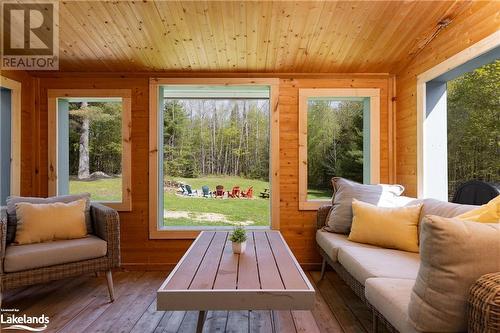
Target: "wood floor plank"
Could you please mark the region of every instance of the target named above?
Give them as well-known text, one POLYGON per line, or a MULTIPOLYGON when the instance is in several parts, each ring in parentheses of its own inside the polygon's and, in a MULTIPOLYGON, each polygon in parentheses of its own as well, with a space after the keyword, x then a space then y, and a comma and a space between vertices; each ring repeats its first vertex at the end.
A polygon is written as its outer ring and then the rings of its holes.
POLYGON ((363 326, 357 319, 344 302, 340 293, 336 290, 337 286, 332 285, 331 281, 328 279, 319 280, 320 276, 320 272, 311 272, 311 275, 318 288, 317 290, 320 292, 337 320, 341 326, 343 331, 347 333, 355 332, 357 333, 366 331, 363 326))
MULTIPOLYGON (((25 299, 29 299, 31 303, 25 310, 38 312, 42 310, 52 316, 47 332, 77 333, 81 332, 138 333, 163 333, 194 332, 197 321, 197 312, 172 311, 166 312, 156 311, 155 291, 167 274, 159 272, 118 272, 114 274, 115 290, 115 303, 109 303, 107 290, 104 277, 84 276, 66 280, 56 281, 49 284, 30 287, 13 292, 5 297, 5 305, 12 307, 25 303, 25 299)), ((283 333, 308 332, 314 333, 367 332, 366 327, 372 323, 367 316, 368 308, 356 297, 345 283, 333 272, 329 272, 324 280, 319 281, 319 272, 308 272, 307 276, 317 291, 314 309, 309 311, 208 311, 203 333, 226 332, 279 332, 283 333)))
POLYGON ((295 325, 297 333, 320 333, 319 328, 311 312, 309 311, 304 311, 291 311, 292 315, 295 325))
POLYGON ((332 284, 336 286, 336 289, 341 296, 344 302, 358 320, 368 332, 372 330, 372 312, 363 302, 359 297, 357 297, 350 287, 346 285, 336 273, 332 271, 326 274, 326 278, 330 280, 332 284))
POLYGON ((124 294, 134 285, 140 282, 145 273, 143 272, 131 272, 129 273, 115 274, 114 280, 118 280, 115 286, 115 302, 111 303, 109 301, 109 295, 104 293, 100 295, 84 309, 80 312, 78 316, 74 318, 58 331, 64 333, 71 333, 88 332, 87 328, 93 323, 109 308, 115 305, 120 298, 124 294), (124 282, 118 281, 123 277, 124 282))
POLYGON ((166 288, 175 290, 180 289, 187 289, 193 279, 196 272, 200 264, 203 259, 206 252, 216 233, 214 232, 204 232, 193 246, 191 250, 192 255, 188 256, 184 262, 181 265, 172 278, 166 286, 166 288))
POLYGON ((253 232, 254 238, 256 246, 256 250, 257 262, 259 269, 260 278, 262 289, 284 289, 284 287, 280 277, 278 268, 275 261, 265 232, 253 232))
POLYGON ((307 289, 308 287, 302 276, 297 268, 293 259, 287 249, 283 239, 278 232, 269 231, 271 232, 266 232, 272 250, 284 285, 286 289, 307 289))
POLYGON ((156 310, 156 298, 155 298, 133 327, 130 333, 136 333, 153 332, 159 324, 166 312, 156 310))
POLYGON ((207 317, 203 328, 203 333, 225 332, 226 324, 228 316, 228 311, 210 311, 207 313, 207 317))
POLYGON ((215 279, 222 255, 228 234, 227 232, 217 232, 214 237, 211 244, 206 253, 193 279, 191 284, 189 285, 189 289, 213 289, 215 279))
POLYGON ((290 311, 272 311, 273 319, 274 329, 276 333, 292 333, 296 332, 295 324, 292 315, 290 311))
POLYGON ((252 333, 271 332, 273 331, 272 312, 270 311, 249 311, 249 332, 252 333))
POLYGON ((238 263, 239 255, 233 253, 232 248, 232 243, 228 237, 225 245, 219 267, 216 276, 215 280, 214 289, 235 289, 237 285, 238 269, 238 263))
POLYGON ((247 241, 247 247, 244 255, 240 256, 239 261, 237 284, 237 289, 260 289, 260 281, 257 264, 257 259, 255 249, 254 237, 253 233, 249 233, 247 241))
POLYGON ((230 333, 249 333, 249 311, 229 311, 227 320, 226 325, 225 332, 230 333))
POLYGON ((335 317, 326 303, 323 297, 319 291, 309 271, 307 275, 311 283, 317 292, 315 294, 315 302, 313 310, 311 311, 319 328, 321 333, 342 333, 343 331, 341 326, 335 317))
POLYGON ((180 333, 191 333, 196 332, 197 325, 199 312, 197 311, 187 311, 179 328, 177 332, 180 333))

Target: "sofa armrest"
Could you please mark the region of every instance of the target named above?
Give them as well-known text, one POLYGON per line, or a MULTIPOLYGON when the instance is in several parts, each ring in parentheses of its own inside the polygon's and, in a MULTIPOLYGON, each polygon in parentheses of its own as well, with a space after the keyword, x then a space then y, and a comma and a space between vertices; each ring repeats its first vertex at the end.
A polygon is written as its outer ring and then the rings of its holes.
POLYGON ((91 203, 91 216, 95 235, 99 237, 107 242, 107 256, 112 262, 112 267, 118 267, 120 263, 120 224, 119 215, 117 211, 104 205, 97 203, 91 203))
POLYGON ((7 215, 7 211, 6 207, 1 207, 0 212, 0 273, 3 273, 3 260, 5 256, 6 245, 7 239, 7 219, 8 221, 7 215))
POLYGON ((332 205, 328 204, 329 205, 324 205, 319 208, 317 212, 317 229, 319 229, 323 228, 326 224, 328 215, 332 207, 332 205))

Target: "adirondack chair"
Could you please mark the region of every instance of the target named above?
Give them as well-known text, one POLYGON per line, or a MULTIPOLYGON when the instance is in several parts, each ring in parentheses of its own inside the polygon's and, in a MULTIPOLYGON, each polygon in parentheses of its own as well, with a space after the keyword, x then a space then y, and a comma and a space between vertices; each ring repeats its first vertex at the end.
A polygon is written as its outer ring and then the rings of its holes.
POLYGON ((207 185, 203 185, 205 186, 202 186, 202 193, 203 197, 206 197, 207 198, 212 196, 212 193, 210 191, 208 186, 207 185))
POLYGON ((228 197, 233 198, 239 198, 241 194, 241 190, 239 186, 234 186, 231 191, 230 193, 228 190, 228 197))
POLYGON ((269 189, 265 189, 264 192, 260 192, 259 197, 264 198, 270 198, 270 196, 269 189))
POLYGON ((184 184, 180 184, 179 189, 177 192, 183 195, 188 195, 188 193, 185 185, 184 184))
POLYGON ((223 198, 224 196, 224 192, 225 194, 224 188, 225 187, 221 185, 217 185, 216 188, 215 193, 214 191, 215 197, 216 198, 218 197, 223 198))
POLYGON ((253 186, 250 187, 246 190, 248 191, 242 191, 241 193, 242 197, 250 199, 254 198, 253 197, 253 186))
POLYGON ((195 196, 193 195, 197 194, 197 190, 193 191, 191 186, 189 185, 185 185, 185 188, 187 193, 184 195, 191 196, 195 196))

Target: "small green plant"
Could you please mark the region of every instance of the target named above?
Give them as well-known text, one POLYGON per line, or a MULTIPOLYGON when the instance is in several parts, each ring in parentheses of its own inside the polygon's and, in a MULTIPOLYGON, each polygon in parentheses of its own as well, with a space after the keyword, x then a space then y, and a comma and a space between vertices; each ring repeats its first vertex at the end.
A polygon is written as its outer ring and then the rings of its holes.
POLYGON ((246 241, 247 240, 247 236, 245 228, 242 226, 236 226, 230 236, 230 240, 233 242, 238 243, 242 243, 246 241))

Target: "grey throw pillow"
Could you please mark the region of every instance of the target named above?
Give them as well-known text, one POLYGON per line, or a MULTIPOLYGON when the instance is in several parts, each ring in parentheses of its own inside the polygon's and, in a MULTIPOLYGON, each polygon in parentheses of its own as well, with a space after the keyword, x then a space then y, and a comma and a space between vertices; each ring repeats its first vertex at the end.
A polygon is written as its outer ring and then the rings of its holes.
POLYGON ((368 185, 362 184, 335 176, 332 180, 333 189, 332 208, 328 216, 326 230, 331 232, 348 234, 350 231, 353 217, 352 208, 352 201, 354 199, 382 207, 392 207, 396 206, 395 198, 403 193, 404 187, 400 185, 387 185, 383 184, 375 185, 368 185))
POLYGON ((29 197, 11 196, 7 198, 7 212, 8 216, 7 227, 7 245, 13 242, 15 238, 17 223, 16 208, 16 204, 23 202, 35 204, 42 204, 53 203, 58 202, 67 203, 75 201, 82 199, 86 199, 85 218, 87 233, 91 234, 93 232, 92 223, 90 215, 90 193, 85 193, 81 194, 69 195, 64 195, 52 197, 45 198, 33 197, 29 197))
POLYGON ((500 271, 500 224, 491 224, 465 221, 429 215, 424 218, 421 228, 420 254, 421 260, 419 272, 411 296, 409 307, 409 320, 418 331, 429 332, 460 332, 467 331, 466 311, 468 291, 475 281, 485 274, 500 271))

